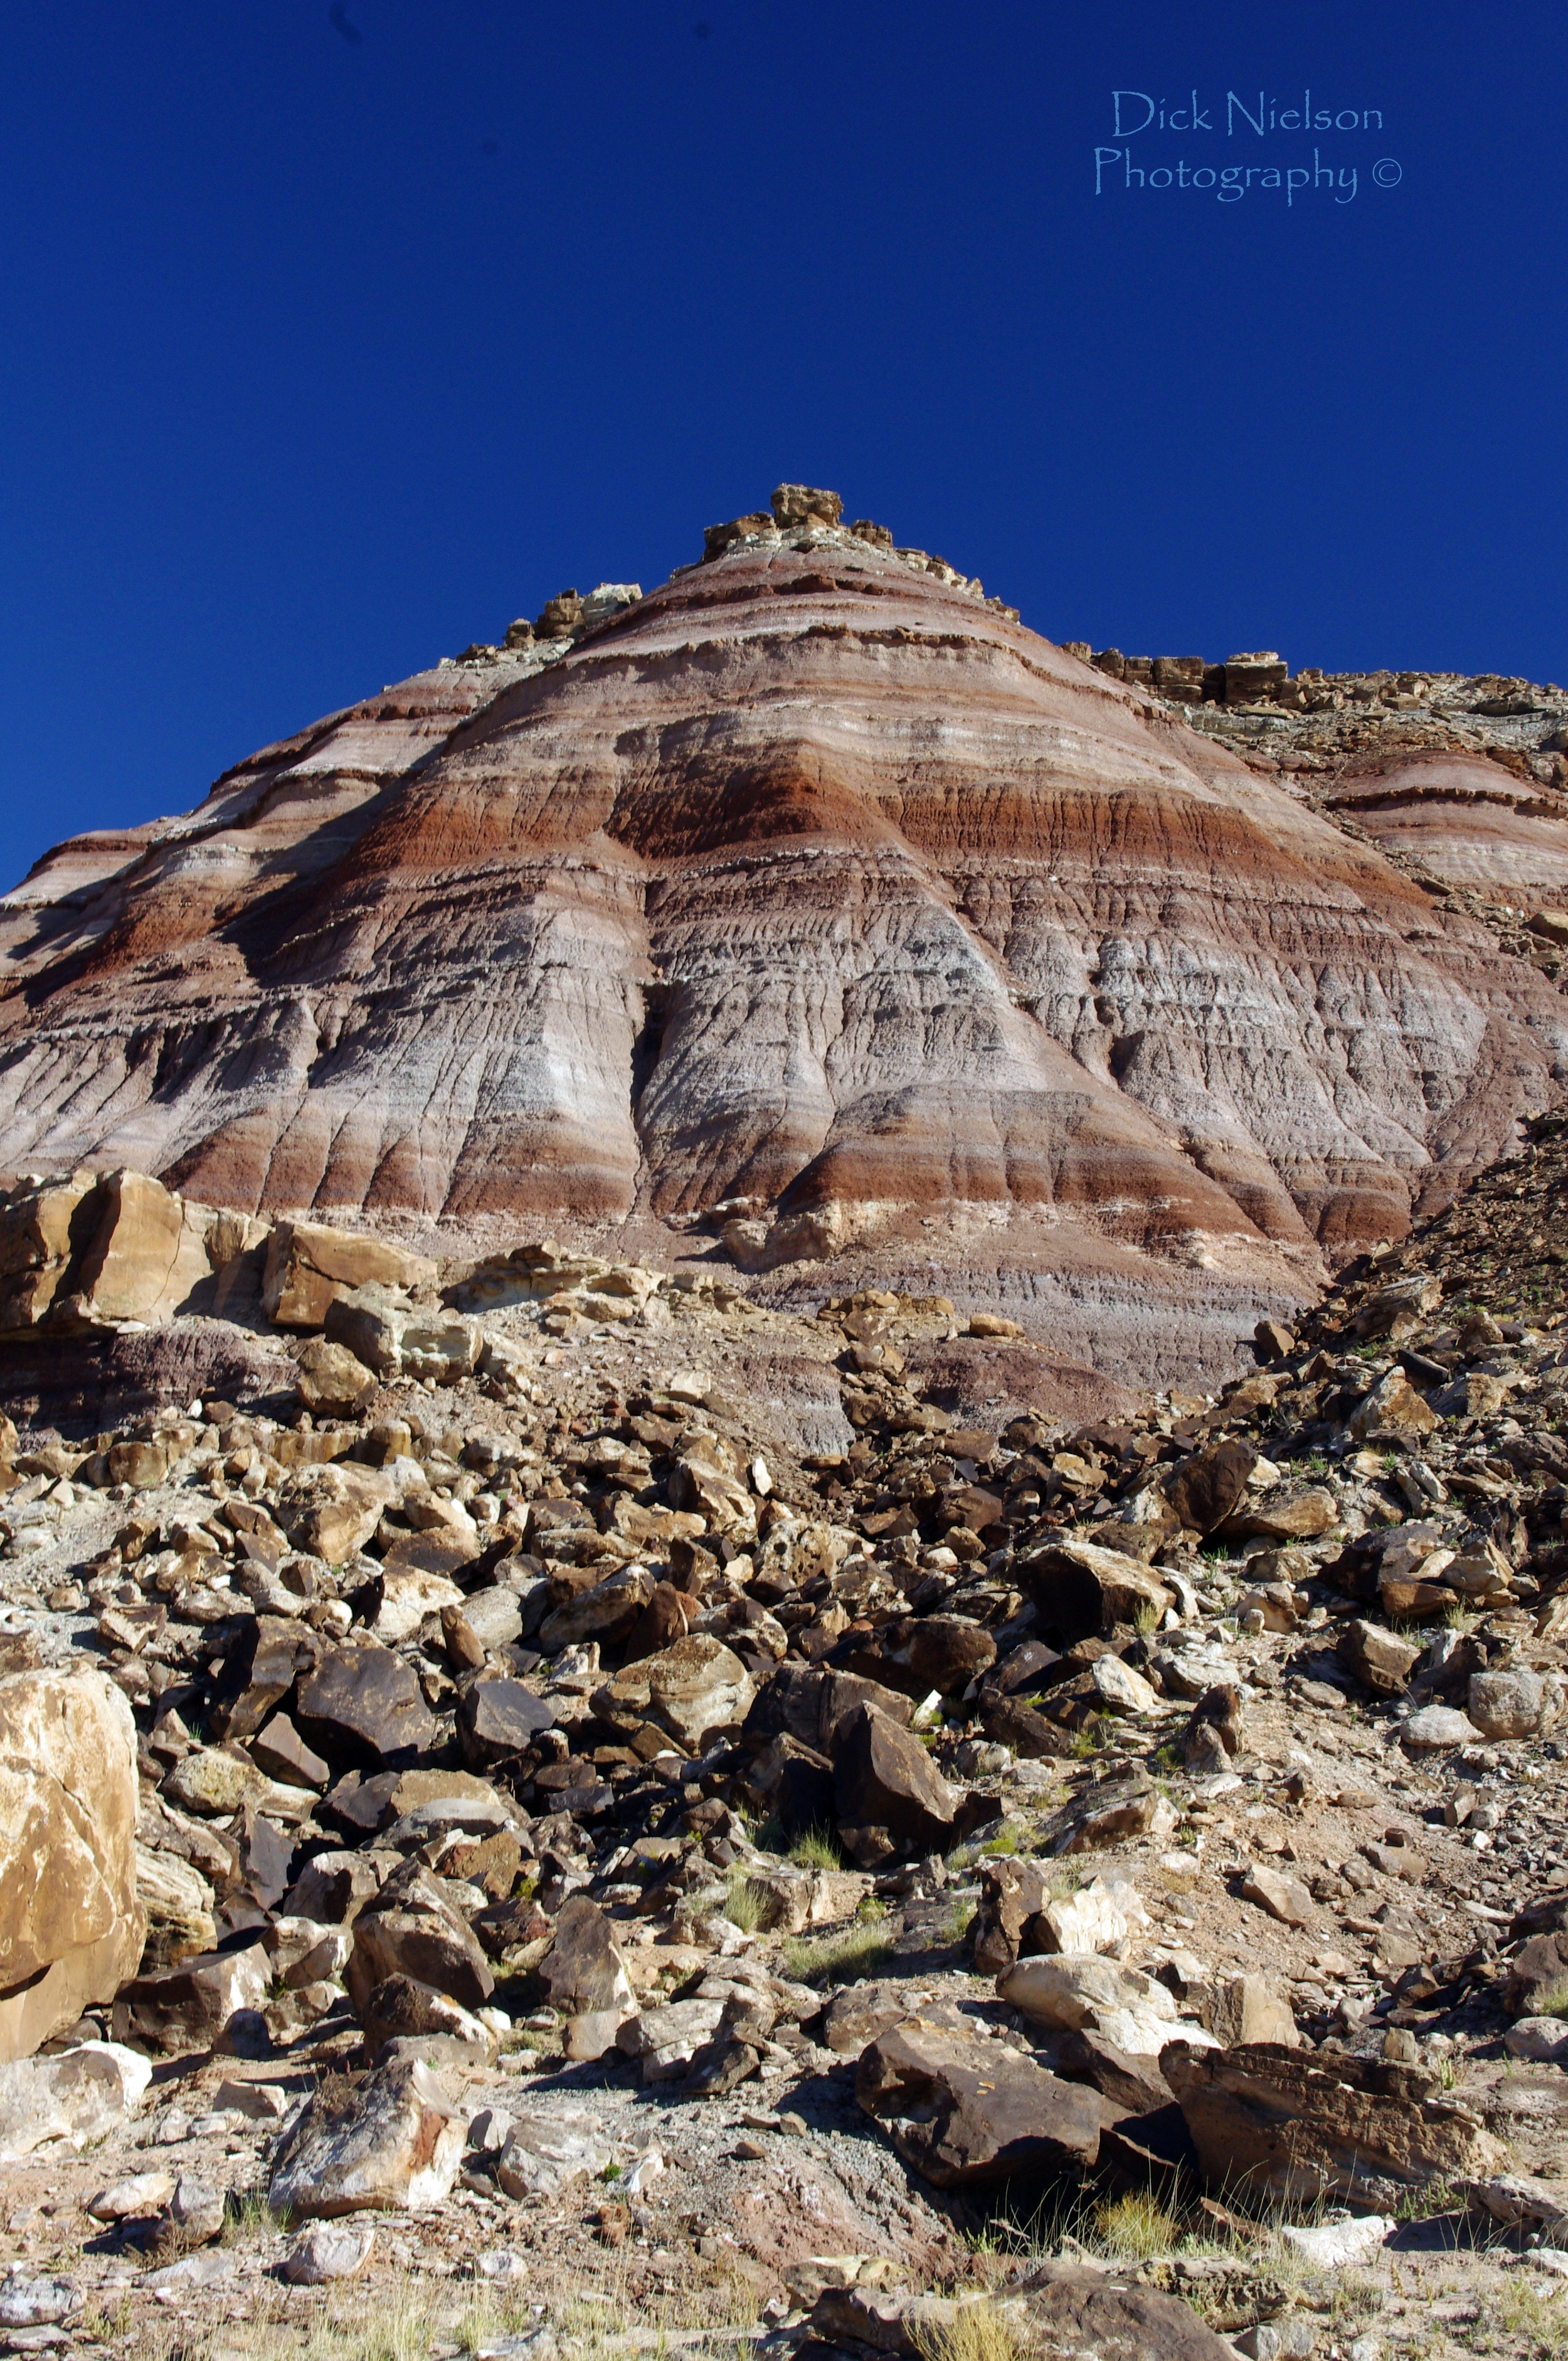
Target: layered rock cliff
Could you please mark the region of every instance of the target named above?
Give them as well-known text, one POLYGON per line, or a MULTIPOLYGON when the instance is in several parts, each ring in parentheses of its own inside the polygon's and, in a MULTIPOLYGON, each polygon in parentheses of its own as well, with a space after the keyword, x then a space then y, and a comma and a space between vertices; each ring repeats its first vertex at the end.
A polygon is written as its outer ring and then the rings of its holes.
POLYGON ((1037 636, 953 569, 786 493, 777 511, 709 534, 710 555, 644 598, 611 588, 358 704, 238 766, 188 817, 59 847, 0 907, 0 1168, 136 1165, 214 1206, 367 1215, 411 1232, 475 1233, 538 1215, 682 1227, 707 1214, 756 1268, 829 1253, 938 1257, 978 1234, 995 1268, 1063 1264, 1135 1301, 1142 1257, 1177 1325, 1202 1304, 1170 1264, 1243 1274, 1252 1301, 1306 1292, 1326 1255, 1394 1235, 1513 1141, 1519 1118, 1547 1105, 1568 1057, 1568 1012, 1551 983, 1473 917, 1141 686, 1113 679, 1037 636))

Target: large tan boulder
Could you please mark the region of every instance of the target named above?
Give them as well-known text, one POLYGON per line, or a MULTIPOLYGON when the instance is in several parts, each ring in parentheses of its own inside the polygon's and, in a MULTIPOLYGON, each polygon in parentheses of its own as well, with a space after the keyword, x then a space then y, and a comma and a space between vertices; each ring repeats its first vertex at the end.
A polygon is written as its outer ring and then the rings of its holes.
POLYGON ((124 1169, 106 1175, 99 1186, 100 1213, 97 1229, 82 1258, 76 1283, 83 1316, 98 1322, 160 1321, 170 1316, 211 1273, 206 1237, 211 1216, 201 1207, 187 1208, 182 1200, 151 1177, 124 1169))
POLYGON ((439 1272, 433 1260, 370 1237, 317 1224, 284 1221, 276 1225, 269 1241, 263 1278, 263 1304, 269 1318, 280 1325, 316 1330, 323 1325, 329 1305, 339 1296, 371 1284, 407 1289, 434 1285, 439 1272))
POLYGON ((110 1999, 138 1967, 148 1922, 138 1895, 135 1839, 138 1803, 136 1732, 128 1703, 120 1689, 95 1669, 25 1672, 0 1680, 0 2061, 27 2057, 93 2004, 110 1999))
POLYGON ((266 1231, 260 1220, 188 1202, 152 1177, 123 1168, 100 1176, 86 1172, 19 1188, 0 1198, 0 1333, 16 1333, 40 1325, 71 1329, 160 1324, 183 1311, 213 1308, 213 1277, 237 1264, 266 1231))
POLYGON ((64 1180, 24 1185, 0 1197, 0 1332, 27 1330, 44 1319, 65 1283, 92 1219, 82 1210, 97 1186, 96 1175, 80 1171, 64 1180))

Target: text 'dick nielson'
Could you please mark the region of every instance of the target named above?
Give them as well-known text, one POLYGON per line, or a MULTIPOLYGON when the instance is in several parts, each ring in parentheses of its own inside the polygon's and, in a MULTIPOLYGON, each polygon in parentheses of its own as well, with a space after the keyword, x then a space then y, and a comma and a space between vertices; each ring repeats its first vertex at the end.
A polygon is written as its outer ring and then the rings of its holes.
POLYGON ((1392 190, 1404 180, 1399 159, 1383 153, 1384 115, 1378 106, 1325 103, 1308 87, 1297 96, 1227 90, 1223 100, 1204 99, 1195 88, 1174 98, 1126 88, 1111 92, 1111 141, 1092 150, 1096 197, 1191 192, 1226 204, 1252 196, 1281 198, 1287 207, 1313 203, 1349 205, 1366 189, 1392 190))

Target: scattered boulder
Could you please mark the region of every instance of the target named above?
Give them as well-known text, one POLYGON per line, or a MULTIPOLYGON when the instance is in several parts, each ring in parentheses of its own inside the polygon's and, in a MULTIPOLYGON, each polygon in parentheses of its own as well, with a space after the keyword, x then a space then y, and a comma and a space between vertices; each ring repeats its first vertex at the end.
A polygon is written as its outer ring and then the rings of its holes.
POLYGON ((300 2235, 279 2267, 280 2277, 290 2285, 313 2287, 356 2277, 368 2266, 375 2250, 375 2232, 368 2224, 319 2224, 300 2235))
POLYGON ((362 2015, 371 1992, 389 1978, 403 1976, 444 1994, 469 2011, 485 2006, 494 1991, 495 1978, 485 1953, 468 1924, 442 1891, 444 1881, 436 1878, 416 1859, 396 1873, 361 1907, 353 1923, 354 1946, 345 1976, 350 1997, 362 2015))
POLYGON ((1135 1625, 1141 1616, 1159 1621, 1174 1604, 1174 1594, 1135 1558, 1076 1539, 1062 1539, 1034 1548, 1017 1561, 1014 1576, 1034 1606, 1042 1632, 1053 1644, 1066 1649, 1115 1624, 1135 1625))
POLYGON ((554 1708, 513 1679, 477 1681, 466 1692, 458 1708, 457 1727, 465 1762, 476 1773, 523 1752, 539 1732, 554 1726, 554 1708))
POLYGON ((1056 2078, 1025 2055, 978 2034, 937 2026, 916 2017, 890 2029, 865 2047, 857 2070, 856 2098, 864 2112, 886 2125, 899 2153, 935 2186, 948 2189, 989 2186, 1018 2174, 1091 2169, 1098 2154, 1101 2118, 1094 2093, 1056 2078))
POLYGON ((1119 1966, 1095 1955, 1061 1954, 1022 1959, 998 1980, 999 1995, 1033 2022, 1055 2030, 1096 2029, 1130 2056, 1158 2056, 1165 2043, 1175 2037, 1178 2013, 1176 2001, 1167 1988, 1141 1971, 1119 1966))
POLYGON ((317 1224, 286 1221, 277 1223, 269 1238, 262 1280, 262 1301, 268 1317, 280 1326, 321 1330, 331 1304, 340 1295, 371 1284, 411 1290, 435 1286, 439 1269, 433 1261, 376 1239, 317 1224))
POLYGON ((62 2139, 83 2147, 112 2131, 137 2109, 151 2081, 149 2059, 119 2043, 88 2041, 59 2056, 0 2061, 0 2163, 16 2163, 47 2142, 62 2139))
POLYGON ((413 1758, 433 1744, 436 1730, 412 1671, 401 1658, 382 1646, 331 1647, 300 1686, 296 1721, 300 1735, 334 1768, 373 1769, 413 1758))
POLYGON ((1400 1727, 1400 1742, 1407 1752, 1417 1756, 1448 1752, 1481 1741, 1481 1732, 1464 1711, 1433 1704, 1412 1712, 1400 1727))
POLYGON ((1463 2179, 1495 2169, 1497 2146, 1471 2114, 1447 2102, 1435 2071, 1341 2055, 1321 2064, 1312 2053, 1270 2044, 1198 2050, 1186 2039, 1174 2042, 1162 2055, 1161 2069, 1180 2103, 1208 2180, 1217 2190, 1243 2189, 1291 2202, 1325 2197, 1362 2203, 1386 2203, 1432 2182, 1463 2179))
POLYGON ((918 1739, 867 1703, 853 1708, 834 1735, 835 1801, 839 1836, 847 1852, 863 1867, 875 1867, 900 1850, 921 1853, 947 1850, 951 1843, 960 1799, 936 1769, 918 1739))
POLYGON ((1348 1671, 1365 1686, 1378 1694, 1392 1695, 1406 1689, 1411 1674, 1422 1653, 1420 1646, 1362 1619, 1354 1619, 1343 1627, 1336 1645, 1336 1653, 1348 1671))
POLYGON ((173 2054, 214 2047, 236 2015, 259 2010, 266 1999, 271 1977, 266 1954, 259 1942, 235 1950, 203 1953, 183 1959, 178 1965, 132 1979, 121 1990, 115 2010, 116 2030, 123 2026, 127 2037, 173 2054))
POLYGON ((1258 1973, 1232 1976, 1214 1987, 1205 2001, 1202 2022, 1226 2049, 1264 2043, 1294 2048, 1302 2040, 1287 1997, 1271 1980, 1258 1973))
POLYGON ((1300 1881, 1288 1878, 1261 1863, 1254 1863, 1241 1879, 1241 1893, 1281 1924, 1292 1927, 1309 1925, 1314 1916, 1311 1896, 1300 1881))
POLYGON ((376 1375, 342 1345, 313 1336, 300 1349, 298 1394, 306 1410, 324 1418, 352 1418, 368 1400, 377 1388, 376 1375))
POLYGON ((1477 1672, 1470 1679, 1467 1702, 1469 1719, 1486 1741, 1516 1740, 1544 1730, 1560 1719, 1563 1703, 1560 1680, 1526 1668, 1511 1666, 1495 1671, 1477 1672))
POLYGON ((1183 1462, 1164 1486, 1165 1497, 1182 1527, 1204 1536, 1222 1525, 1245 1499, 1249 1478, 1257 1462, 1258 1454, 1251 1444, 1237 1439, 1209 1445, 1183 1462))
POLYGON ((325 2218, 367 2210, 425 2211, 445 2201, 461 2163, 466 2122, 426 2064, 400 2059, 375 2070, 347 2092, 319 2087, 280 2142, 272 2163, 268 2202, 283 2220, 325 2218))
POLYGON ((708 1634, 692 1633, 659 1653, 638 1659, 594 1694, 594 1711, 616 1728, 652 1726, 669 1734, 685 1752, 699 1754, 717 1731, 743 1723, 756 1696, 756 1683, 739 1656, 720 1641, 708 1634))
POLYGON ((512 2123, 497 2165, 496 2179, 504 2194, 514 2199, 554 2197, 580 2173, 597 2178, 612 2161, 611 2148, 598 2120, 576 2110, 532 2107, 512 2123))
POLYGON ((602 1910, 587 1895, 574 1895, 565 1902, 557 1917, 554 1945, 539 1970, 553 2002, 578 2027, 570 2055, 589 2059, 603 2055, 615 2042, 621 2026, 636 2007, 623 1957, 602 1910))

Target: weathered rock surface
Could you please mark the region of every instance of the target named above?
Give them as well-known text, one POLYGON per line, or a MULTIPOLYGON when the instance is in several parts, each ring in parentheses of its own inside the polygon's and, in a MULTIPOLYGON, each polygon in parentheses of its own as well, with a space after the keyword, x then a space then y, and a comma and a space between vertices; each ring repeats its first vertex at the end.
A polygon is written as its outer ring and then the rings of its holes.
POLYGON ((882 2035, 862 2052, 857 2071, 856 2097, 866 2113, 887 2124, 896 2147, 926 2179, 940 2188, 983 2186, 1021 2174, 1092 2166, 1099 2147, 1100 2111, 1091 2092, 1059 2080, 1029 2059, 981 2037, 932 2025, 916 2017, 882 2035))
POLYGON ((426 2065, 400 2060, 378 2069, 346 2097, 316 2093, 278 2147, 269 2187, 269 2202, 282 2218, 331 2217, 365 2210, 397 2209, 416 2213, 440 2203, 448 2193, 461 2160, 466 2121, 426 2065))
POLYGON ((88 2042, 60 2057, 0 2061, 0 2162, 13 2162, 49 2141, 62 2138, 81 2146, 104 2136, 137 2107, 152 2076, 149 2060, 122 2044, 88 2042))
POLYGON ((26 2057, 94 2002, 110 2000, 140 1960, 148 1922, 137 1891, 136 1732, 127 1701, 102 1674, 83 1668, 75 1671, 23 1673, 0 1680, 0 2059, 26 2057))
POLYGON ((1266 2046, 1194 2052, 1189 2045, 1173 2046, 1162 2055, 1162 2069, 1182 2107, 1206 2175, 1214 2188, 1249 2186, 1278 2199, 1305 2200, 1322 2196, 1381 2202, 1439 2180, 1458 2180, 1490 2169, 1497 2155, 1492 2142, 1469 2113, 1444 2102, 1436 2074, 1341 2056, 1326 2067, 1299 2049, 1266 2046))

